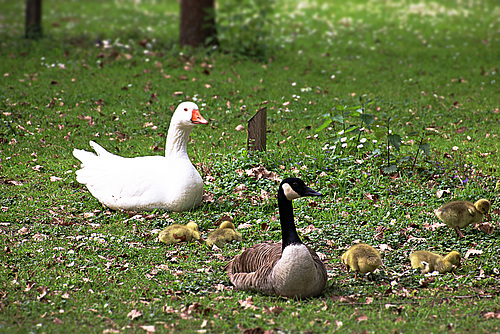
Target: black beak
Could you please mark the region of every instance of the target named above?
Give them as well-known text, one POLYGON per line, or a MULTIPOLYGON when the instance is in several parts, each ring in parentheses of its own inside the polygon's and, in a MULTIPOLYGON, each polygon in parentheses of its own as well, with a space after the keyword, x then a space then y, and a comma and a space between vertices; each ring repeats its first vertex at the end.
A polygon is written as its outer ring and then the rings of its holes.
POLYGON ((306 186, 305 189, 304 196, 323 196, 323 194, 312 189, 306 186))

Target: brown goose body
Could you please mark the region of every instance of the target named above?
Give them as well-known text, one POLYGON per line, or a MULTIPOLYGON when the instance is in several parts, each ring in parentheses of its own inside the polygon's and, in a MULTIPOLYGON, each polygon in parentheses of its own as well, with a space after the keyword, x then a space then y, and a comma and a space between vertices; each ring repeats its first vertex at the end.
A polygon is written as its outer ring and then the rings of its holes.
POLYGON ((459 253, 455 251, 450 252, 449 254, 444 257, 438 254, 427 251, 417 251, 410 254, 409 256, 412 268, 421 268, 423 274, 427 273, 437 271, 441 274, 449 272, 452 270, 453 265, 459 266, 461 257, 459 253))
POLYGON ((306 186, 302 180, 295 178, 289 178, 282 181, 278 191, 278 202, 282 234, 282 242, 274 243, 270 242, 257 244, 247 249, 232 259, 226 266, 229 279, 236 289, 240 290, 260 292, 269 295, 274 295, 293 298, 306 298, 319 295, 325 288, 327 281, 327 274, 325 266, 316 253, 309 247, 302 243, 296 231, 293 214, 292 200, 303 196, 322 196, 306 186))
POLYGON ((327 283, 327 274, 325 266, 317 254, 309 247, 305 245, 289 245, 285 251, 295 258, 282 258, 282 243, 267 242, 254 245, 235 257, 227 266, 228 275, 232 284, 239 290, 257 291, 269 295, 277 295, 287 297, 307 298, 320 295, 327 283))
POLYGON ((478 223, 482 221, 484 215, 489 211, 491 204, 487 199, 481 199, 473 203, 466 201, 455 201, 444 205, 434 211, 435 215, 449 227, 454 229, 460 237, 464 236, 460 229, 465 227, 473 223, 478 223))

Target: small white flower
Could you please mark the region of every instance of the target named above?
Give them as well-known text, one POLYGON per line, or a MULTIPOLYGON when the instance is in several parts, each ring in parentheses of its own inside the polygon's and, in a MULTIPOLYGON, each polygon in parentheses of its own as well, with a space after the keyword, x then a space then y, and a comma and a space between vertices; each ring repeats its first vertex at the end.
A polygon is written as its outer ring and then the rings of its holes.
POLYGON ((344 143, 340 146, 343 148, 347 147, 347 143, 344 143))
POLYGON ((493 272, 498 275, 500 273, 499 269, 495 268, 494 267, 493 272))
POLYGON ((395 281, 391 281, 391 283, 390 283, 392 287, 396 286, 398 283, 394 280, 395 281))
POLYGON ((364 145, 360 144, 358 145, 357 146, 358 150, 359 149, 363 148, 363 146, 364 145))
POLYGON ((458 147, 457 146, 453 146, 452 149, 453 151, 457 151, 458 149, 458 147))
POLYGON ((296 82, 294 82, 290 85, 295 86, 296 86, 296 82))
POLYGON ((338 132, 338 135, 343 135, 344 134, 344 130, 342 130, 338 132))
POLYGON ((364 143, 368 140, 365 138, 361 138, 360 141, 360 143, 364 143))
POLYGON ((372 140, 373 143, 377 143, 378 141, 374 139, 375 140, 372 140))
POLYGON ((346 142, 347 138, 348 137, 343 137, 339 140, 342 142, 346 142))
POLYGON ((391 219, 390 224, 393 225, 396 223, 396 219, 391 219))

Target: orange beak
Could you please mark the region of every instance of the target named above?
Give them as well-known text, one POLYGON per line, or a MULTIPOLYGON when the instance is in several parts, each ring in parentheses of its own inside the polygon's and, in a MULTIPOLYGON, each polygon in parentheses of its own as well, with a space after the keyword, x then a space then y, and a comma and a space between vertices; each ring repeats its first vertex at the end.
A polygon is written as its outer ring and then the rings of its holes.
POLYGON ((193 109, 192 113, 192 117, 191 119, 192 123, 197 124, 208 124, 208 121, 202 117, 198 109, 193 109))

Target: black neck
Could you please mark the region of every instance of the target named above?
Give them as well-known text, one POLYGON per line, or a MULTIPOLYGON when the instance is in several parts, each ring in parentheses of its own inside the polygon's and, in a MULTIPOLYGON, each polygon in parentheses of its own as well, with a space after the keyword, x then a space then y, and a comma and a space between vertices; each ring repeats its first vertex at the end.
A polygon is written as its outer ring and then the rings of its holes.
POLYGON ((286 246, 293 244, 302 244, 302 243, 297 233, 294 221, 293 208, 292 201, 287 199, 284 194, 280 188, 278 195, 278 205, 279 209, 280 219, 282 234, 282 250, 284 250, 286 246))

